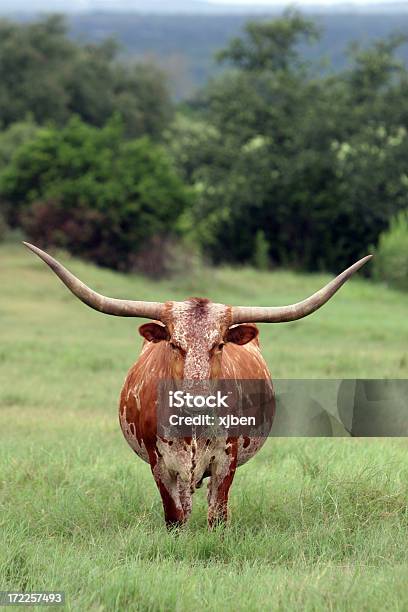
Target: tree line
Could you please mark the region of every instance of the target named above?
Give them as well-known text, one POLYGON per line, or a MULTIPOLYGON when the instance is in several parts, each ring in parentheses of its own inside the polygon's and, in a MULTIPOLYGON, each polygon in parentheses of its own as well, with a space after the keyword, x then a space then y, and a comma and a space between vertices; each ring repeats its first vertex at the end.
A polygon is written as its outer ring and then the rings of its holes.
MULTIPOLYGON (((226 46, 230 38, 237 36, 250 17, 246 14, 233 14, 205 15, 156 15, 97 13, 72 15, 69 20, 70 30, 73 37, 96 41, 105 36, 115 35, 127 55, 141 57, 152 54, 170 76, 171 88, 177 99, 181 99, 203 85, 219 71, 213 56, 216 51, 226 46)), ((344 69, 347 64, 347 47, 352 40, 363 40, 367 42, 376 38, 384 38, 397 29, 408 30, 408 14, 401 9, 394 12, 391 9, 383 14, 366 12, 335 12, 328 4, 325 12, 313 17, 321 29, 321 36, 314 45, 301 45, 302 52, 308 60, 315 60, 320 71, 337 70, 344 69)), ((408 44, 399 50, 399 56, 408 62, 408 44)), ((251 17, 259 21, 265 20, 265 14, 251 17)), ((252 7, 247 5, 247 13, 252 13, 252 7)))
POLYGON ((352 46, 347 69, 323 76, 312 62, 306 61, 299 50, 322 35, 314 22, 293 11, 271 21, 248 22, 241 36, 233 38, 217 59, 229 69, 206 85, 194 98, 175 107, 170 98, 163 73, 151 64, 138 64, 122 59, 113 40, 97 44, 80 44, 69 40, 64 20, 54 17, 30 24, 0 23, 0 210, 9 225, 20 227, 41 246, 60 246, 103 265, 125 270, 138 269, 146 254, 156 247, 166 260, 176 243, 188 245, 214 263, 253 264, 259 267, 282 265, 308 270, 324 269, 338 271, 374 247, 397 214, 408 209, 408 71, 396 54, 406 38, 397 34, 366 47, 352 46))

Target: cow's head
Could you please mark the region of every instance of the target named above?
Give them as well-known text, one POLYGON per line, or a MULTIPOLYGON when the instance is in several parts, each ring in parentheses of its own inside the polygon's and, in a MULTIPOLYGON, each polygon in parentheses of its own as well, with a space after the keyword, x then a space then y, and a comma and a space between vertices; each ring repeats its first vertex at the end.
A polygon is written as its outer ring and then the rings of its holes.
POLYGON ((262 322, 267 323, 288 322, 300 319, 314 312, 327 302, 348 279, 373 256, 368 256, 357 262, 309 298, 295 304, 279 307, 234 307, 213 303, 205 299, 193 298, 184 302, 172 302, 162 303, 114 299, 98 294, 84 284, 52 257, 35 246, 25 243, 27 247, 44 260, 74 294, 87 305, 103 313, 117 316, 149 318, 155 321, 144 325, 139 329, 142 336, 149 342, 164 342, 173 356, 174 373, 177 378, 196 379, 204 379, 216 377, 219 372, 223 347, 228 342, 243 346, 256 338, 258 331, 253 323, 262 322))
POLYGON ((232 308, 221 304, 216 304, 207 299, 197 298, 192 298, 184 302, 169 302, 165 304, 164 309, 163 323, 159 322, 146 323, 139 328, 141 335, 149 342, 157 343, 161 342, 166 343, 171 356, 172 372, 174 378, 184 378, 190 380, 200 380, 219 377, 221 370, 221 359, 224 346, 228 343, 244 345, 255 339, 258 334, 258 328, 253 324, 232 325, 232 308))

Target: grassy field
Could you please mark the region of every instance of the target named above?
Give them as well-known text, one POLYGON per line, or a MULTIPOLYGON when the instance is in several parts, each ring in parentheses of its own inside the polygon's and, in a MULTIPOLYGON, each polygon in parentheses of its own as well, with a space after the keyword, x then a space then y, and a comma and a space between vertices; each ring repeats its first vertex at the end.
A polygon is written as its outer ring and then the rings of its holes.
MULTIPOLYGON (((408 442, 404 439, 271 439, 255 459, 238 471, 230 498, 231 520, 226 532, 206 532, 206 486, 196 494, 192 520, 180 533, 167 533, 163 524, 161 502, 147 465, 135 457, 120 433, 116 411, 121 385, 141 346, 137 320, 101 316, 80 304, 36 257, 16 244, 0 246, 0 590, 65 590, 68 610, 140 610, 187 611, 196 610, 408 610, 408 442)), ((294 324, 262 326, 261 341, 274 377, 408 377, 408 297, 358 279, 347 285, 321 312, 294 324)), ((109 295, 138 299, 178 299, 198 294, 226 303, 277 305, 305 297, 327 281, 326 275, 302 276, 284 272, 258 273, 248 270, 217 270, 159 284, 101 270, 74 260, 68 266, 94 288, 109 295)))

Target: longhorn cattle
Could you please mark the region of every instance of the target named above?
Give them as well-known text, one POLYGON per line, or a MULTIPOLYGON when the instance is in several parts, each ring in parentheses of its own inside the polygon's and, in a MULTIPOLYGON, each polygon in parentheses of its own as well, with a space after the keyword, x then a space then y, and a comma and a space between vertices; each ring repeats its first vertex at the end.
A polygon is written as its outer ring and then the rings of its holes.
POLYGON ((327 302, 347 280, 372 257, 364 257, 306 300, 285 307, 235 307, 214 303, 207 299, 191 298, 183 302, 171 302, 161 303, 112 299, 96 293, 79 280, 51 256, 35 246, 24 243, 50 267, 74 295, 91 308, 109 315, 146 318, 152 320, 138 328, 144 340, 140 357, 128 374, 120 396, 119 417, 121 428, 128 443, 138 456, 149 464, 162 499, 166 524, 170 527, 185 524, 191 512, 192 494, 208 476, 208 522, 210 527, 227 519, 228 494, 237 468, 255 455, 266 438, 244 436, 201 438, 193 435, 183 438, 167 439, 157 434, 156 412, 158 382, 162 380, 201 381, 212 379, 247 379, 264 380, 272 387, 271 375, 260 351, 257 323, 271 323, 295 321, 311 314, 327 302))

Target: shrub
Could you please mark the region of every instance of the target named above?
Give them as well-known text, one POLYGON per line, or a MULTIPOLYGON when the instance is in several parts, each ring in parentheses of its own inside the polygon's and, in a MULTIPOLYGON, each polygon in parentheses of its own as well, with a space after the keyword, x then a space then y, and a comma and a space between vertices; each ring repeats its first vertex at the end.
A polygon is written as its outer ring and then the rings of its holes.
POLYGON ((374 263, 374 276, 379 280, 386 281, 389 285, 398 289, 408 291, 408 211, 400 213, 392 219, 389 229, 381 235, 378 246, 374 263))
POLYGON ((153 278, 174 277, 185 279, 202 271, 203 263, 200 254, 197 249, 192 247, 188 242, 173 236, 156 235, 144 245, 140 252, 131 259, 130 265, 130 269, 141 273, 153 278))
POLYGON ((5 220, 3 215, 0 212, 0 242, 3 242, 6 236, 8 231, 8 227, 5 220))
POLYGON ((7 129, 1 132, 0 133, 0 168, 5 167, 12 159, 17 149, 24 143, 35 138, 35 137, 40 127, 31 119, 29 118, 24 121, 20 121, 13 124, 7 129))
POLYGON ((266 238, 263 230, 259 230, 256 235, 255 240, 253 259, 253 264, 256 269, 261 270, 267 270, 269 266, 269 244, 266 238))
POLYGON ((114 119, 102 129, 86 125, 78 119, 72 119, 64 129, 41 128, 36 138, 22 145, 0 177, 0 197, 5 201, 10 223, 22 226, 30 239, 45 247, 54 246, 66 248, 73 254, 85 257, 99 264, 121 270, 131 269, 136 255, 156 236, 177 234, 177 220, 190 202, 190 193, 174 170, 166 152, 147 137, 125 142, 121 123, 114 119))

